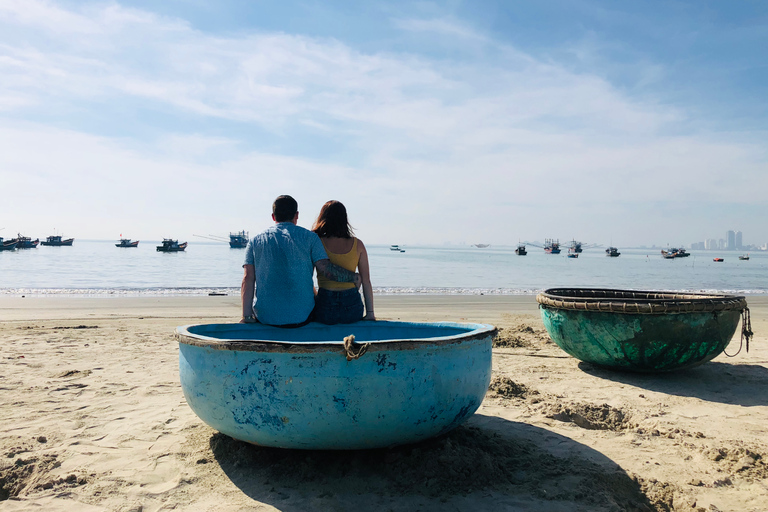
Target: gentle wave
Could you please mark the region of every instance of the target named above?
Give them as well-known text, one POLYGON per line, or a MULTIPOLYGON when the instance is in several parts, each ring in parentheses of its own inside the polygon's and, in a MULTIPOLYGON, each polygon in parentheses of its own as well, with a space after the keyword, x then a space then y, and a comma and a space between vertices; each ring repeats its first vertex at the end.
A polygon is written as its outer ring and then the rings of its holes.
MULTIPOLYGON (((117 289, 91 288, 0 288, 0 296, 21 296, 42 297, 46 296, 91 297, 95 298, 108 297, 140 297, 219 296, 240 296, 240 287, 218 288, 207 287, 203 288, 191 288, 121 288, 117 289)), ((447 287, 374 287, 374 295, 436 295, 477 296, 481 295, 512 296, 523 296, 536 295, 545 289, 482 288, 447 287)), ((666 291, 684 293, 700 293, 742 295, 768 295, 768 291, 764 289, 675 289, 666 291)))

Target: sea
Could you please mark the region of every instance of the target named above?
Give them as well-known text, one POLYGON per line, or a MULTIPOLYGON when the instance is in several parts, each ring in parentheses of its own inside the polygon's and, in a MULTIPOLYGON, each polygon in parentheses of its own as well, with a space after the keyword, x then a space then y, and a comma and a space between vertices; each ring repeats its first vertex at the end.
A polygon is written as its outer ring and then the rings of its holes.
MULTIPOLYGON (((603 248, 587 248, 576 258, 568 258, 565 250, 559 255, 545 254, 542 249, 528 246, 528 256, 519 256, 514 253, 515 246, 401 246, 406 252, 392 251, 389 246, 367 245, 374 291, 378 294, 520 295, 537 293, 548 288, 565 286, 576 287, 685 291, 738 294, 768 294, 768 252, 751 253, 748 261, 740 261, 736 252, 693 251, 690 257, 670 260, 661 258, 660 249, 620 249, 621 255, 616 258, 607 257, 603 248), (714 262, 713 257, 724 257, 724 262, 714 262)), ((220 294, 239 295, 245 249, 232 249, 225 243, 190 241, 186 251, 175 253, 156 252, 157 241, 140 241, 138 248, 116 248, 115 241, 95 240, 76 240, 72 247, 50 247, 0 252, 0 296, 171 296, 220 294)))

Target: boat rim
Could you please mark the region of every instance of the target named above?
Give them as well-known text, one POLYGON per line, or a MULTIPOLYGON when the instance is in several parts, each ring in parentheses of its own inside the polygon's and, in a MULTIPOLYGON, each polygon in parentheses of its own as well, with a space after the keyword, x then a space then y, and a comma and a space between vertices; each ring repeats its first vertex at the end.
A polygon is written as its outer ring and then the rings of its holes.
MULTIPOLYGON (((345 339, 329 341, 312 341, 306 342, 254 339, 250 340, 218 338, 189 332, 189 328, 201 325, 223 325, 250 328, 265 324, 194 324, 176 327, 175 336, 179 344, 222 350, 265 352, 283 352, 304 353, 331 350, 345 352, 345 339)), ((432 327, 474 328, 465 332, 447 336, 438 336, 426 338, 404 338, 381 340, 374 340, 357 343, 359 345, 368 345, 368 351, 397 350, 404 350, 428 346, 448 345, 494 337, 499 330, 494 326, 489 324, 447 322, 405 322, 378 320, 369 324, 373 325, 388 323, 408 324, 413 326, 432 327)), ((338 324, 329 328, 344 325, 350 326, 350 334, 354 334, 354 324, 338 324)), ((312 322, 306 325, 323 326, 323 324, 312 322)))
POLYGON ((688 292, 682 293, 667 291, 630 290, 597 288, 572 288, 551 288, 537 295, 536 299, 541 308, 634 314, 700 313, 723 311, 742 311, 748 306, 745 296, 688 292))

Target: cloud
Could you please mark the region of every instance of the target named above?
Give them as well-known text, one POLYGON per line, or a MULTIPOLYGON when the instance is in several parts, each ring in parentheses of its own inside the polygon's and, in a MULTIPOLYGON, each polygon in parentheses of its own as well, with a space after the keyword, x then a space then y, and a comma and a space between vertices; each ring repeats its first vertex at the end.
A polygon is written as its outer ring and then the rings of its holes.
MULTIPOLYGON (((198 31, 184 21, 107 3, 67 10, 47 1, 6 2, 0 6, 0 175, 5 182, 45 198, 44 204, 76 219, 87 219, 89 209, 104 224, 115 221, 114 194, 134 198, 142 205, 141 219, 129 220, 129 208, 120 208, 127 221, 157 230, 157 217, 181 229, 190 219, 214 232, 214 223, 241 225, 243 218, 253 218, 255 205, 268 205, 280 193, 294 193, 316 207, 331 197, 347 202, 355 222, 379 241, 438 242, 475 232, 482 240, 514 243, 519 238, 557 236, 554 230, 578 231, 594 238, 616 231, 618 225, 644 232, 641 222, 665 222, 659 214, 664 205, 750 203, 759 207, 765 200, 743 186, 748 182, 752 191, 768 186, 764 145, 756 134, 707 133, 693 129, 697 120, 683 108, 635 98, 590 70, 574 70, 535 58, 448 19, 394 21, 404 31, 460 39, 476 46, 479 59, 437 59, 415 52, 365 52, 338 40, 256 30, 227 36, 198 31), (136 123, 134 131, 153 135, 108 137, 78 118, 99 119, 98 126, 136 123), (76 208, 62 190, 82 199, 76 208), (740 180, 729 179, 735 168, 740 180)), ((684 225, 659 225, 656 231, 683 237, 684 225)), ((5 215, 25 199, 24 192, 3 209, 5 215)), ((36 221, 45 223, 46 205, 36 221)))
POLYGON ((472 30, 465 25, 448 19, 395 19, 393 21, 396 26, 403 30, 421 33, 436 34, 453 38, 458 37, 460 39, 486 43, 491 41, 487 37, 472 30))

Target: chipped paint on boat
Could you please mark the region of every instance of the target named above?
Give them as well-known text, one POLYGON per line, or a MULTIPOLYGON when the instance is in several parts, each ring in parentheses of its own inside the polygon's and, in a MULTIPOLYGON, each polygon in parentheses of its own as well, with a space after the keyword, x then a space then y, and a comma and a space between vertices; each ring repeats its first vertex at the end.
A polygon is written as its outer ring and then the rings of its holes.
POLYGON ((284 329, 258 324, 211 324, 178 328, 180 376, 183 392, 190 407, 208 425, 233 438, 264 446, 305 449, 353 449, 385 447, 416 442, 450 431, 470 417, 480 406, 490 382, 492 340, 496 330, 493 326, 479 324, 389 322, 379 321, 331 326, 313 323, 297 329, 284 329), (370 343, 367 352, 358 359, 347 360, 342 338, 354 333, 357 343, 370 343))

